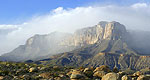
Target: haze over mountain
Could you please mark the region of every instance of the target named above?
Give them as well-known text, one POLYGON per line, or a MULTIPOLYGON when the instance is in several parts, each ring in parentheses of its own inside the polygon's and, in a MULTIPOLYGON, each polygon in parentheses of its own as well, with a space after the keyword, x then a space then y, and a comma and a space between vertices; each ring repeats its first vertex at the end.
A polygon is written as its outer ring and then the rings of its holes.
MULTIPOLYGON (((134 34, 140 34, 133 31, 129 33, 126 29, 125 26, 117 22, 113 21, 114 22, 101 22, 95 26, 93 27, 85 28, 78 31, 80 32, 77 31, 80 35, 79 39, 84 41, 85 39, 85 45, 88 41, 89 45, 81 47, 81 48, 73 50, 74 51, 67 52, 60 54, 52 56, 50 58, 43 60, 37 61, 37 63, 46 64, 56 65, 71 66, 92 66, 96 67, 102 65, 107 65, 112 68, 115 67, 117 67, 121 69, 128 69, 126 68, 135 69, 140 69, 148 67, 150 67, 150 50, 147 48, 150 44, 148 43, 143 42, 145 38, 142 38, 147 36, 149 35, 147 32, 147 35, 143 35, 141 32, 142 37, 141 36, 139 37, 136 35, 134 34), (90 39, 96 38, 92 41, 92 44, 90 39), (95 34, 97 35, 93 35, 93 33, 95 34), (135 33, 133 34, 132 32, 133 32, 135 33), (81 36, 85 36, 83 37, 81 37, 81 36)), ((148 38, 146 41, 147 41, 150 39, 148 38)))
POLYGON ((150 14, 150 0, 0 0, 0 66, 0 80, 150 80, 150 14))
MULTIPOLYGON (((0 51, 0 55, 11 51, 20 45, 23 45, 28 38, 36 34, 48 34, 55 31, 64 32, 69 32, 73 33, 76 29, 82 28, 94 25, 98 22, 102 20, 111 21, 115 20, 125 25, 127 29, 138 30, 144 30, 149 31, 150 29, 148 25, 149 25, 150 17, 149 19, 150 13, 150 6, 148 2, 140 1, 136 1, 124 6, 117 4, 109 3, 111 4, 100 4, 98 3, 94 4, 79 5, 75 7, 66 6, 68 7, 61 6, 57 6, 50 9, 51 8, 45 5, 41 4, 42 2, 38 1, 34 0, 36 4, 33 5, 38 5, 38 2, 40 2, 41 7, 42 7, 46 6, 44 9, 44 11, 46 7, 47 12, 42 13, 43 9, 39 8, 42 10, 40 10, 42 14, 38 13, 39 11, 38 12, 34 14, 30 14, 29 19, 25 19, 27 18, 24 16, 20 16, 24 18, 20 20, 13 19, 13 21, 11 18, 13 18, 8 16, 10 15, 14 16, 13 15, 18 17, 19 13, 13 14, 8 14, 10 13, 14 13, 14 11, 7 13, 7 11, 16 10, 19 8, 21 11, 22 15, 23 14, 27 13, 26 12, 25 10, 33 11, 30 9, 32 8, 39 7, 39 6, 33 6, 30 8, 28 7, 23 7, 23 5, 28 4, 28 1, 24 3, 22 3, 22 2, 18 0, 17 2, 23 4, 21 5, 9 4, 14 6, 9 7, 12 8, 15 6, 17 7, 13 9, 1 9, 0 20, 7 19, 1 17, 5 17, 10 18, 1 22, 0 27, 0 51), (25 8, 29 8, 29 9, 23 9, 25 8), (22 21, 18 23, 17 24, 18 21, 22 21), (19 7, 22 6, 22 9, 19 7), (12 20, 12 22, 8 21, 12 20), (24 12, 26 13, 22 13, 23 12, 24 12)), ((5 3, 4 5, 1 5, 0 4, 1 8, 6 8, 4 7, 5 3)), ((124 5, 127 2, 121 1, 124 5)), ((52 2, 48 0, 44 2, 44 3, 48 1, 48 2, 52 2)), ((87 0, 91 2, 94 0, 87 0)), ((12 1, 10 2, 14 3, 16 2, 12 1)), ((68 2, 74 2, 73 0, 71 1, 68 2)), ((103 2, 105 0, 101 1, 99 2, 103 2)), ((54 5, 50 5, 48 6, 52 6, 54 5)), ((86 1, 82 1, 85 2, 86 4, 86 1)), ((119 2, 121 2, 120 1, 116 1, 119 2)))
POLYGON ((150 46, 149 42, 150 38, 146 36, 150 36, 149 32, 137 31, 128 31, 123 24, 119 24, 121 23, 114 21, 110 22, 102 21, 96 25, 91 27, 83 28, 78 30, 74 33, 73 34, 65 33, 55 32, 45 35, 36 35, 32 37, 27 40, 25 45, 22 45, 15 49, 11 52, 3 55, 1 56, 1 60, 8 61, 18 61, 33 60, 37 60, 49 58, 47 59, 51 61, 46 62, 50 64, 67 65, 80 65, 89 66, 89 65, 93 66, 104 65, 102 64, 108 65, 112 67, 117 66, 120 68, 126 68, 131 67, 137 69, 143 68, 144 67, 149 66, 149 64, 150 58, 149 60, 150 53, 149 46, 150 46), (121 64, 120 61, 124 61, 121 64), (144 60, 144 63, 141 62, 144 60))

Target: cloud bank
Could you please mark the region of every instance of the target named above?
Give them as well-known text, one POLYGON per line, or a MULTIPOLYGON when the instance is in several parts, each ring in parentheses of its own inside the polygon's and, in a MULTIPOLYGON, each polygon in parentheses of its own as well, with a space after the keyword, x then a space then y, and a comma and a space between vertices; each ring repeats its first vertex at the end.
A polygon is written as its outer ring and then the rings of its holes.
POLYGON ((19 45, 20 45, 24 44, 27 39, 32 36, 36 34, 46 34, 50 33, 54 31, 67 32, 73 32, 77 29, 94 25, 98 23, 100 21, 117 21, 123 24, 127 27, 127 29, 149 30, 150 30, 150 24, 149 26, 150 18, 150 5, 146 3, 137 3, 130 6, 118 6, 114 5, 98 6, 97 6, 77 7, 72 9, 72 8, 65 9, 62 7, 58 7, 58 8, 53 10, 46 14, 38 16, 32 16, 34 17, 30 20, 28 20, 28 21, 18 25, 0 25, 0 54, 2 54, 10 51, 17 47, 19 45))

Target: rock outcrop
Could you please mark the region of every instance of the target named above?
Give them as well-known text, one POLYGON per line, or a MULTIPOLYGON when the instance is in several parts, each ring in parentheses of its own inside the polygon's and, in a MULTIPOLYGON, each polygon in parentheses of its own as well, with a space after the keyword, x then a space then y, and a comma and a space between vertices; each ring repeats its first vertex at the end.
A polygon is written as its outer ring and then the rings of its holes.
POLYGON ((102 77, 102 80, 118 80, 119 79, 119 75, 115 73, 107 73, 106 75, 102 77))
POLYGON ((96 25, 92 27, 85 28, 77 30, 74 34, 74 35, 66 39, 62 42, 62 45, 67 45, 80 46, 78 45, 83 46, 91 44, 94 44, 98 42, 106 39, 107 40, 116 40, 120 39, 120 38, 125 36, 127 32, 126 33, 126 29, 125 26, 119 23, 114 21, 112 22, 107 22, 103 21, 101 22, 96 25))

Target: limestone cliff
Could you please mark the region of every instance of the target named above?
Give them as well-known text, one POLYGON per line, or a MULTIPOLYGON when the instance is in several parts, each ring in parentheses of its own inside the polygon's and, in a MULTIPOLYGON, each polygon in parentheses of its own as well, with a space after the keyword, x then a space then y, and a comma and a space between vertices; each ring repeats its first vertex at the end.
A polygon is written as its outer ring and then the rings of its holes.
POLYGON ((107 39, 112 40, 110 39, 115 40, 116 40, 120 39, 125 36, 127 32, 126 33, 126 29, 125 26, 117 22, 113 21, 114 22, 111 22, 107 24, 106 25, 104 32, 104 34, 103 39, 107 39))
POLYGON ((116 40, 120 39, 125 36, 127 32, 125 26, 119 23, 114 21, 112 22, 107 22, 103 21, 101 22, 96 25, 92 27, 85 28, 77 30, 72 36, 64 40, 61 44, 62 45, 68 45, 79 46, 83 46, 91 44, 94 44, 101 41, 105 39, 108 40, 116 40))

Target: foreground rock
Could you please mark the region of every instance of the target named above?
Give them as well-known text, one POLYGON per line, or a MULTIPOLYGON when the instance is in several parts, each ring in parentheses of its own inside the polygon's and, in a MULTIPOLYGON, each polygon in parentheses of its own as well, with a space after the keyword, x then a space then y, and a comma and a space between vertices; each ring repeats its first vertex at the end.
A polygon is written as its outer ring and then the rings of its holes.
POLYGON ((3 80, 5 78, 2 76, 0 76, 0 80, 3 80))
POLYGON ((51 76, 53 75, 47 72, 45 73, 43 73, 39 75, 40 77, 48 79, 54 78, 51 76))
POLYGON ((124 75, 121 80, 132 80, 132 78, 130 76, 124 75))
POLYGON ((102 71, 98 71, 96 72, 95 72, 93 76, 96 77, 102 78, 105 74, 106 76, 106 72, 102 71))
POLYGON ((85 68, 83 72, 87 77, 92 77, 93 75, 93 69, 91 68, 85 68))
POLYGON ((141 75, 136 79, 139 80, 150 80, 150 75, 141 75))
POLYGON ((5 62, 0 62, 0 80, 150 80, 150 77, 149 68, 143 69, 136 71, 130 69, 124 70, 113 69, 109 69, 109 67, 105 65, 104 65, 97 67, 87 67, 89 68, 83 67, 72 67, 66 66, 68 67, 59 66, 45 65, 30 64, 24 63, 5 62), (118 72, 119 71, 121 72, 118 72))
POLYGON ((97 67, 94 71, 94 72, 99 71, 110 72, 111 71, 109 67, 105 65, 101 65, 103 66, 97 67))
POLYGON ((71 75, 70 78, 73 79, 83 79, 84 77, 84 76, 80 71, 74 70, 71 75))
POLYGON ((102 77, 102 80, 118 80, 119 79, 119 75, 115 73, 107 73, 106 75, 102 77))

